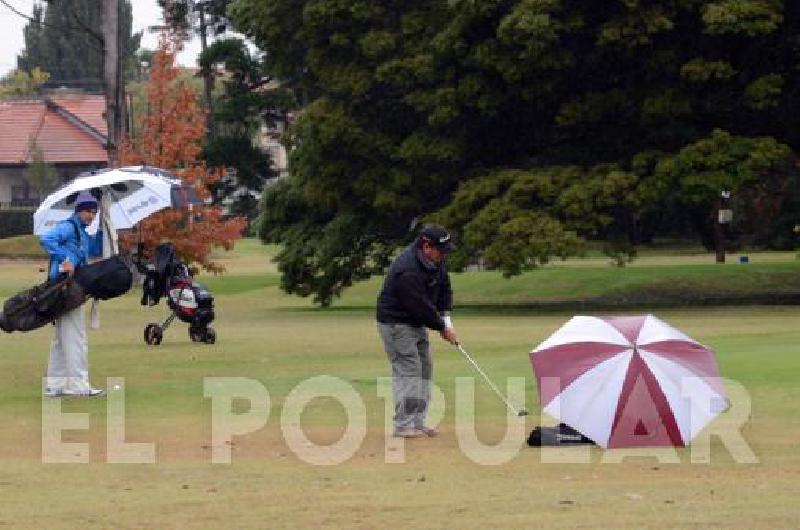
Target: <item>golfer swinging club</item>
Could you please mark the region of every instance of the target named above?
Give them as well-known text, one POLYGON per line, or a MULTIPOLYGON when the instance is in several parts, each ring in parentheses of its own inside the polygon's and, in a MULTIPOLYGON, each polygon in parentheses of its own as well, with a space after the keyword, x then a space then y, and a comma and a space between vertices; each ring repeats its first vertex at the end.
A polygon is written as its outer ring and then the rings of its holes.
POLYGON ((418 238, 401 253, 390 266, 378 299, 377 308, 378 329, 391 364, 395 407, 394 424, 394 436, 408 438, 438 435, 436 429, 426 426, 425 422, 430 398, 430 383, 432 375, 432 365, 427 328, 438 331, 442 338, 453 344, 459 342, 448 313, 452 308, 452 290, 445 264, 445 255, 455 248, 447 230, 439 226, 432 225, 424 228, 418 238))
MULTIPOLYGON (((81 306, 61 315, 55 322, 55 336, 50 349, 45 395, 49 397, 72 396, 81 396, 90 397, 103 395, 105 391, 90 386, 88 374, 88 346, 85 322, 84 308, 81 306)), ((86 264, 89 257, 100 256, 102 236, 100 230, 94 238, 87 234, 86 227, 91 224, 97 214, 98 202, 93 195, 87 192, 82 192, 76 197, 74 216, 61 222, 40 238, 40 243, 50 256, 49 278, 53 279, 63 272, 73 276, 76 268, 86 264)))

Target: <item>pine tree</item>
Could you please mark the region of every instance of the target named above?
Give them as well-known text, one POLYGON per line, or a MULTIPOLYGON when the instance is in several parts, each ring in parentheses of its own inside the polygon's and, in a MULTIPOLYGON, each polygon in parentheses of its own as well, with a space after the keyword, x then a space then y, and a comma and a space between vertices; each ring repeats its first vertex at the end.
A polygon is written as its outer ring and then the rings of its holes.
MULTIPOLYGON (((46 8, 35 4, 31 21, 24 28, 25 49, 17 59, 18 69, 29 71, 37 67, 51 74, 50 84, 76 86, 92 90, 102 90, 103 68, 103 39, 100 29, 102 25, 102 2, 95 0, 55 0, 47 3, 46 8)), ((132 9, 130 0, 121 0, 119 4, 119 15, 120 53, 122 69, 130 73, 137 67, 135 55, 140 43, 142 32, 132 34, 132 9)))

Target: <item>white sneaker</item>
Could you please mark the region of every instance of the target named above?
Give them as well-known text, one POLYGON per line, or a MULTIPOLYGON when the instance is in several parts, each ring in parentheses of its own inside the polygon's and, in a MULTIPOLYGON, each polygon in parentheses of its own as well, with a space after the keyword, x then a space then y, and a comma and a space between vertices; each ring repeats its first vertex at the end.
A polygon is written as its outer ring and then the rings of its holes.
POLYGON ((418 438, 426 436, 424 432, 420 430, 416 429, 412 427, 408 427, 394 430, 393 436, 397 438, 418 438))
POLYGON ((64 393, 63 389, 59 388, 45 388, 44 395, 45 397, 54 398, 61 397, 65 394, 64 393))
POLYGON ((100 397, 105 395, 105 390, 91 387, 87 388, 89 389, 74 391, 65 391, 61 393, 62 396, 79 397, 100 397))

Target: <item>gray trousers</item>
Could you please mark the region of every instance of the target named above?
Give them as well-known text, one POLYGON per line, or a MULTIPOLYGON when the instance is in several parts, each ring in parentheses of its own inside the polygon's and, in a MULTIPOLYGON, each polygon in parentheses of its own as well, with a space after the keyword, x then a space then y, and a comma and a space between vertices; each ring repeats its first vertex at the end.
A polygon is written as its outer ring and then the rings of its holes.
POLYGON ((424 326, 412 326, 405 324, 388 324, 378 323, 378 330, 391 365, 393 394, 395 407, 394 422, 395 429, 419 428, 424 426, 430 399, 430 383, 433 370, 427 331, 424 326))
POLYGON ((82 393, 87 391, 91 388, 88 376, 88 344, 85 323, 84 307, 80 306, 63 314, 55 322, 55 336, 51 346, 48 365, 46 386, 48 390, 70 393, 82 393))

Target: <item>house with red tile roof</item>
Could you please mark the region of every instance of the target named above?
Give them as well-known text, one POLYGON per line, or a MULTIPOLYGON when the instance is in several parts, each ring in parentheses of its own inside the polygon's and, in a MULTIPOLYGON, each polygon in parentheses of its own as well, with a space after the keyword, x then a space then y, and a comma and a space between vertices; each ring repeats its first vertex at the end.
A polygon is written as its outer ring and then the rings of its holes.
POLYGON ((107 166, 107 153, 105 147, 107 139, 107 130, 104 116, 106 99, 101 95, 80 93, 51 94, 41 98, 0 101, 0 206, 7 205, 29 206, 38 204, 41 198, 36 196, 26 180, 27 167, 31 162, 31 146, 35 145, 41 152, 45 162, 54 167, 61 182, 66 182, 82 172, 107 166))

